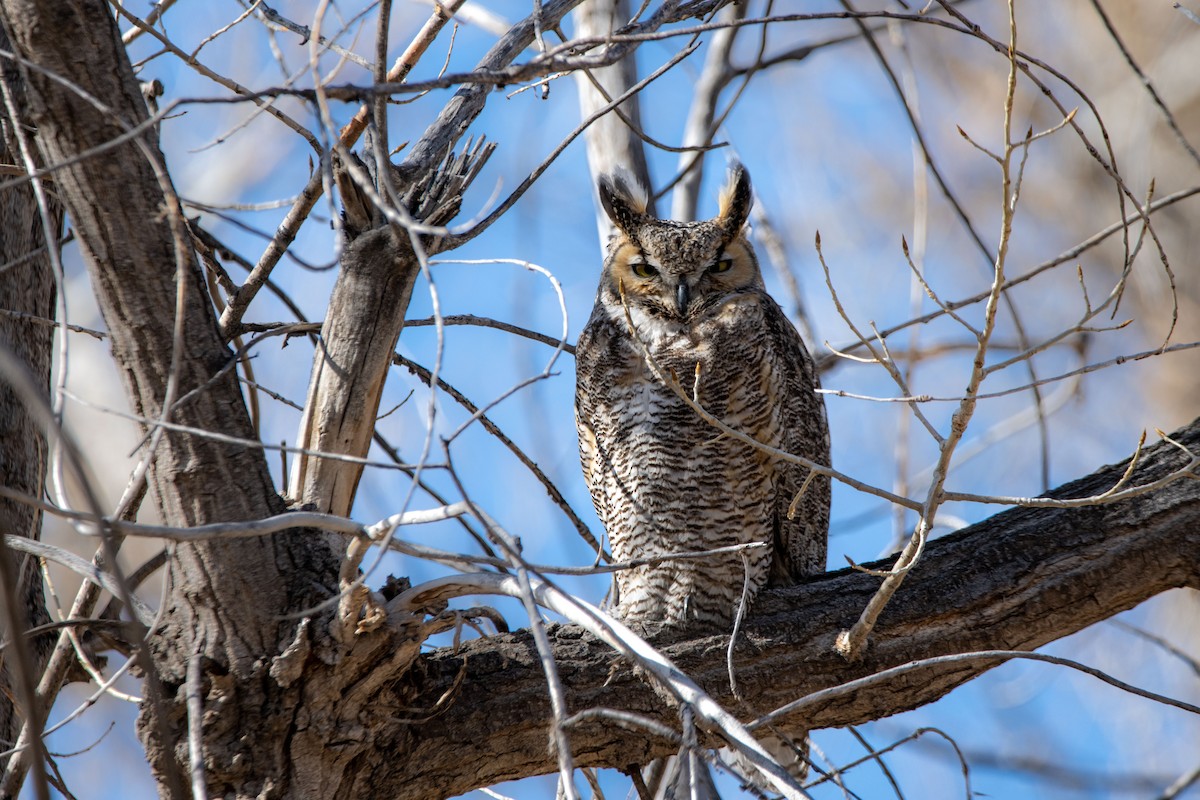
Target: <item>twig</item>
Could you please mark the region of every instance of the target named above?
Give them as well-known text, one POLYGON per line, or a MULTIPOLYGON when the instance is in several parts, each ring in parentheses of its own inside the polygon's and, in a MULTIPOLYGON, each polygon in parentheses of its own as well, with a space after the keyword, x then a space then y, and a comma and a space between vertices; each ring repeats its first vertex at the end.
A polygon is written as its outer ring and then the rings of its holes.
MULTIPOLYGON (((120 588, 115 578, 92 562, 84 559, 65 549, 43 542, 11 534, 3 534, 3 543, 7 548, 49 560, 61 565, 114 595, 119 595, 120 588)), ((142 622, 147 625, 154 619, 154 611, 135 596, 133 611, 142 622)))
POLYGON ((4 662, 12 684, 5 688, 11 691, 14 710, 25 720, 23 731, 30 730, 33 735, 25 738, 32 741, 33 761, 32 765, 34 790, 38 800, 49 800, 49 791, 44 766, 48 757, 41 731, 31 731, 31 723, 42 718, 34 673, 35 667, 25 635, 21 611, 22 605, 18 590, 18 565, 11 556, 11 540, 21 543, 32 541, 25 537, 6 535, 0 545, 0 617, 9 636, 11 651, 4 654, 4 662))
MULTIPOLYGON (((143 416, 92 403, 86 403, 89 407, 107 414, 148 425, 156 424, 163 429, 187 433, 191 435, 215 441, 268 451, 278 451, 340 461, 389 470, 404 469, 411 465, 390 463, 330 452, 283 445, 275 445, 257 440, 245 439, 195 427, 169 422, 159 422, 143 416)), ((82 399, 67 391, 68 397, 82 403, 82 399)), ((0 486, 0 492, 5 487, 0 486)))
MULTIPOLYGON (((494 328, 558 348, 571 355, 575 355, 575 346, 558 338, 554 337, 513 324, 490 318, 469 314, 447 315, 441 318, 441 323, 446 326, 460 326, 465 325, 494 328)), ((424 318, 415 320, 405 320, 405 327, 424 327, 436 325, 434 318, 424 318)), ((319 329, 319 322, 316 329, 319 329)))
POLYGON ((1092 676, 1123 691, 1195 714, 1200 715, 1200 706, 1142 689, 1119 680, 1095 668, 1064 658, 1033 652, 1006 650, 985 650, 974 652, 932 657, 911 662, 809 694, 777 709, 746 726, 752 730, 792 715, 802 715, 806 709, 850 696, 866 688, 883 685, 900 676, 933 667, 982 661, 995 661, 999 663, 1014 659, 1024 659, 1064 666, 1092 676))
POLYGON ((677 745, 680 741, 680 735, 670 728, 648 717, 625 710, 602 707, 590 707, 574 714, 563 720, 563 726, 573 726, 596 719, 600 719, 614 723, 620 727, 630 730, 645 729, 677 745))
MULTIPOLYGON (((1091 0, 1092 6, 1102 22, 1110 37, 1116 45, 1128 65, 1142 84, 1154 103, 1160 111, 1179 144, 1197 164, 1200 164, 1200 155, 1187 139, 1172 113, 1156 90, 1148 75, 1143 72, 1124 43, 1098 0, 1091 0)), ((1180 5, 1175 2, 1174 7, 1179 9, 1180 5)))
POLYGON ((202 687, 203 675, 201 666, 203 646, 203 637, 198 637, 193 652, 188 660, 186 674, 186 694, 188 745, 192 793, 194 800, 207 800, 207 783, 205 775, 203 740, 203 727, 204 707, 202 687))
POLYGON ((1198 766, 1182 774, 1159 796, 1158 800, 1173 800, 1181 795, 1182 792, 1194 785, 1200 780, 1200 766, 1198 766))
POLYGON ((626 92, 598 110, 586 119, 570 133, 492 213, 466 231, 448 237, 445 243, 445 249, 454 249, 479 235, 506 212, 549 167, 566 148, 575 139, 595 121, 633 96, 694 52, 697 46, 693 45, 676 53, 664 64, 645 78, 637 83, 626 92))
MULTIPOLYGON (((1119 231, 1123 231, 1134 222, 1173 204, 1200 194, 1200 185, 1168 195, 1153 203, 1142 212, 1123 217, 1121 221, 1113 223, 1052 259, 1037 265, 1021 275, 1007 280, 1003 288, 1006 293, 1013 288, 1029 281, 1054 268, 1073 261, 1083 253, 1094 248, 1119 231)), ((921 316, 916 317, 881 331, 881 336, 887 338, 909 327, 926 324, 942 316, 947 312, 940 309, 921 316)), ((992 293, 990 289, 957 301, 947 302, 945 307, 955 310, 984 301, 992 293)), ((862 345, 858 341, 842 348, 848 352, 862 345)))
MULTIPOLYGON (((736 698, 742 699, 737 684, 733 661, 734 651, 741 625, 750 604, 751 576, 751 570, 749 560, 745 550, 740 550, 739 554, 742 560, 744 581, 741 594, 737 608, 726 654, 726 664, 731 694, 736 698)), ((814 473, 809 472, 810 479, 814 473)))
MULTIPOLYGON (((886 338, 876 330, 875 338, 883 352, 879 352, 869 339, 861 333, 843 306, 833 285, 830 271, 823 254, 819 230, 814 236, 814 245, 825 277, 825 281, 838 313, 857 338, 860 344, 868 349, 874 362, 884 367, 906 397, 914 397, 908 388, 906 379, 888 355, 886 349, 886 338)), ((909 406, 914 416, 918 419, 934 441, 941 445, 943 438, 934 425, 927 418, 916 402, 910 402, 909 406)))
MULTIPOLYGON (((876 761, 889 780, 898 797, 903 800, 898 784, 880 757, 910 742, 915 742, 926 734, 934 734, 946 741, 956 753, 964 779, 966 791, 965 795, 968 799, 974 796, 970 790, 969 761, 955 740, 939 728, 923 727, 916 729, 913 733, 894 742, 883 749, 875 750, 861 736, 853 726, 850 731, 872 754, 841 766, 838 771, 844 773, 864 763, 876 761)), ((822 778, 809 785, 815 786, 829 779, 822 778)))
POLYGON ((1146 640, 1161 648, 1187 666, 1200 679, 1200 662, 1166 639, 1136 626, 1124 622, 1119 619, 1113 619, 1108 622, 1113 626, 1146 640))
POLYGON ((276 108, 273 103, 258 96, 242 85, 217 73, 179 48, 170 40, 144 21, 134 15, 121 3, 110 2, 110 6, 139 29, 155 38, 170 52, 197 72, 241 97, 245 97, 298 134, 318 153, 322 150, 312 133, 290 116, 276 108))
MULTIPOLYGON (((323 170, 315 170, 277 230, 269 245, 248 275, 240 290, 230 300, 220 319, 220 327, 226 339, 232 339, 249 305, 259 290, 269 279, 270 273, 294 240, 323 191, 322 180, 323 170)), ((464 0, 452 0, 450 6, 435 5, 435 11, 388 73, 389 80, 401 81, 405 78, 452 15, 453 11, 464 0)), ((355 116, 340 133, 338 140, 340 147, 351 148, 365 130, 371 107, 363 103, 355 116)))
POLYGON ((955 450, 963 436, 976 408, 979 387, 985 376, 984 363, 991 335, 994 330, 998 304, 1004 296, 1002 291, 1009 244, 1020 185, 1014 182, 1011 172, 1011 159, 1018 146, 1012 141, 1012 119, 1018 67, 1016 53, 1016 24, 1013 0, 1009 0, 1009 75, 1005 100, 1003 129, 1005 148, 1001 164, 1002 186, 1001 232, 995 260, 992 287, 984 312, 984 323, 977 338, 978 344, 970 375, 962 401, 952 417, 949 432, 944 439, 938 436, 939 455, 914 534, 901 553, 892 572, 883 582, 852 627, 839 633, 835 643, 835 650, 848 660, 858 659, 881 612, 902 583, 907 573, 919 560, 939 507, 944 500, 944 485, 955 450))
POLYGON ((813 473, 828 476, 858 490, 881 497, 893 503, 915 510, 922 508, 918 502, 870 485, 831 468, 810 460, 767 445, 741 431, 731 427, 713 415, 693 400, 689 393, 658 364, 645 343, 637 334, 622 288, 622 298, 627 324, 640 348, 642 355, 658 380, 670 389, 702 419, 721 432, 779 460, 805 467, 813 473))
MULTIPOLYGON (((283 16, 273 8, 258 0, 249 11, 257 10, 260 17, 268 26, 273 25, 296 34, 301 37, 301 45, 308 44, 312 34, 310 27, 301 25, 283 16)), ((328 40, 324 37, 319 37, 318 42, 333 52, 369 70, 373 67, 371 62, 355 53, 342 47, 335 42, 328 40)))
POLYGON ((899 783, 882 757, 887 751, 896 747, 898 742, 881 751, 876 749, 862 734, 855 726, 849 726, 848 730, 851 734, 868 752, 868 756, 856 762, 840 766, 839 772, 844 773, 848 771, 858 764, 873 761, 877 764, 892 788, 898 800, 904 800, 904 796, 900 788, 899 783))
MULTIPOLYGON (((168 10, 175 4, 176 0, 159 0, 152 4, 151 12, 146 16, 144 22, 148 25, 153 26, 158 22, 167 10, 168 10)), ((122 43, 127 46, 137 38, 144 32, 142 28, 136 26, 122 34, 122 43)))
POLYGON ((552 500, 562 510, 589 548, 606 562, 611 558, 588 527, 570 505, 549 476, 478 407, 472 401, 443 379, 439 378, 435 382, 430 370, 396 353, 396 363, 406 367, 428 385, 433 385, 445 392, 472 414, 489 433, 499 440, 534 476, 543 486, 552 500))
POLYGON ((1177 3, 1173 3, 1173 8, 1178 11, 1188 19, 1197 24, 1200 24, 1200 16, 1176 2, 1177 3))

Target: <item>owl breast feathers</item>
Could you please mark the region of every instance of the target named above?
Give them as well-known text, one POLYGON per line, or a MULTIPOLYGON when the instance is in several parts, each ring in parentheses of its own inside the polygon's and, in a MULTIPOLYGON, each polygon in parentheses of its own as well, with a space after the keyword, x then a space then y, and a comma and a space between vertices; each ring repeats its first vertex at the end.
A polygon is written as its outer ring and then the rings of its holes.
POLYGON ((583 471, 616 561, 702 551, 750 542, 765 545, 696 559, 671 560, 617 572, 617 614, 640 624, 727 623, 735 616, 745 585, 751 598, 765 583, 783 584, 825 568, 830 488, 827 476, 815 476, 799 495, 810 470, 721 431, 694 411, 667 381, 675 381, 713 417, 764 446, 829 465, 828 427, 814 364, 796 330, 765 290, 755 255, 743 229, 752 203, 749 176, 735 165, 715 219, 688 223, 657 219, 645 212, 646 203, 621 178, 600 181, 601 202, 617 230, 610 241, 594 309, 577 345, 576 415, 583 471))

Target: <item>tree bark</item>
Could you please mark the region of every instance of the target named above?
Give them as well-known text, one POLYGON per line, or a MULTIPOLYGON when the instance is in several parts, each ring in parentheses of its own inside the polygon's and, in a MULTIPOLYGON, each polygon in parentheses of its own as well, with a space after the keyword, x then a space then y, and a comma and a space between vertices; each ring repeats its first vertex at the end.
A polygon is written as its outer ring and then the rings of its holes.
MULTIPOLYGON (((369 450, 385 382, 420 267, 406 232, 385 223, 345 242, 339 272, 316 349, 312 374, 298 439, 299 446, 309 451, 363 457, 369 450)), ((302 453, 296 456, 289 493, 291 501, 317 511, 349 517, 363 468, 363 464, 302 453)))
MULTIPOLYGON (((235 374, 226 368, 233 357, 220 336, 162 159, 155 127, 145 125, 148 113, 108 6, 100 0, 4 0, 1 11, 18 55, 29 62, 29 113, 47 162, 56 165, 55 185, 70 214, 111 339, 113 353, 135 412, 149 422, 167 415, 173 423, 253 441, 254 435, 235 374), (173 381, 177 403, 167 411, 163 402, 173 381), (113 142, 136 128, 137 136, 114 146, 113 142)), ((278 686, 264 679, 270 663, 263 656, 280 651, 297 624, 283 616, 314 604, 321 585, 335 586, 334 560, 323 538, 288 533, 265 538, 178 546, 170 563, 171 593, 164 628, 154 641, 164 694, 143 709, 143 735, 157 773, 164 774, 164 759, 187 753, 182 737, 183 682, 189 658, 202 657, 213 680, 208 689, 239 716, 260 708, 265 715, 279 704, 278 686), (150 723, 156 714, 165 727, 150 723)), ((283 510, 261 450, 177 430, 166 430, 153 455, 149 482, 163 519, 175 526, 260 518, 283 510)), ((225 730, 226 739, 213 736, 211 756, 236 760, 247 780, 236 792, 281 770, 273 746, 241 735, 242 730, 225 730)), ((240 721, 250 731, 257 720, 245 715, 240 721)))
MULTIPOLYGON (((31 185, 23 184, 0 191, 0 347, 23 367, 49 404, 56 289, 51 266, 51 247, 57 252, 62 223, 62 209, 51 203, 48 226, 54 241, 46 242, 46 229, 31 185)), ((11 376, 0 374, 0 485, 29 497, 40 497, 48 465, 48 448, 44 431, 12 385, 11 376)), ((8 558, 15 562, 15 593, 23 620, 14 630, 0 624, 0 639, 7 641, 29 629, 48 621, 40 569, 35 558, 9 553, 8 558)), ((20 694, 13 681, 16 653, 10 652, 0 663, 0 748, 7 749, 15 742, 24 719, 16 713, 11 699, 20 694)), ((0 533, 40 538, 41 512, 35 507, 4 496, 0 500, 0 533)), ((16 136, 16 127, 24 121, 11 118, 5 105, 0 104, 0 164, 25 165, 16 136)), ((43 634, 29 642, 29 669, 34 680, 44 666, 54 639, 43 634)), ((26 90, 17 66, 7 59, 0 60, 4 84, 19 108, 26 90)), ((0 49, 11 49, 6 33, 0 27, 0 49)), ((0 757, 0 773, 9 759, 0 757)))

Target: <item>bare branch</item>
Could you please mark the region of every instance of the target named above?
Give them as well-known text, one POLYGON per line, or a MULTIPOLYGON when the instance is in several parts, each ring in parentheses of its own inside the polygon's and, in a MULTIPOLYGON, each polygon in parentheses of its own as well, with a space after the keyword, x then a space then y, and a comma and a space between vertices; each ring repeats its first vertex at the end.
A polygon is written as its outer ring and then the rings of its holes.
MULTIPOLYGON (((708 145, 715 134, 713 123, 720 94, 728 82, 728 75, 731 69, 730 56, 739 27, 728 26, 717 29, 711 37, 701 73, 697 81, 684 129, 682 143, 686 146, 694 147, 708 145)), ((695 219, 700 185, 703 174, 703 160, 700 153, 688 152, 681 155, 677 167, 680 178, 672 192, 671 219, 688 221, 695 219)), ((724 7, 718 13, 717 22, 726 22, 745 18, 748 3, 736 3, 724 7)))
MULTIPOLYGON (((629 52, 625 57, 608 66, 576 71, 575 75, 582 119, 596 118, 584 133, 593 187, 601 175, 614 174, 618 168, 625 169, 644 185, 650 184, 646 155, 641 141, 635 132, 641 127, 639 98, 628 91, 638 81, 633 53, 629 52), (626 97, 623 103, 612 105, 613 98, 626 97), (610 110, 619 112, 612 114, 596 115, 610 110)), ((630 18, 629 0, 590 0, 574 12, 576 36, 605 38, 621 28, 630 18)), ((597 202, 596 216, 600 242, 603 248, 612 232, 611 223, 597 202)))

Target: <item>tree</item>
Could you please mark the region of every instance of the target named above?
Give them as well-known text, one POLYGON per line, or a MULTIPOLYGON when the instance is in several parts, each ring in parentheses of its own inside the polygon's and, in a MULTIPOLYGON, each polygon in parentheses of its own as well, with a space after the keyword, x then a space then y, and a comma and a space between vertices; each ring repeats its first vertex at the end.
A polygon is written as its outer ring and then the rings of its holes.
MULTIPOLYGON (((1104 392, 1103 369, 1130 362, 1173 364, 1196 343, 1173 338, 1189 324, 1192 279, 1168 258, 1192 236, 1183 202, 1197 193, 1189 136, 1125 42, 1099 4, 1072 9, 1125 56, 1184 165, 1147 190, 1122 171, 1099 103, 1024 44, 1023 10, 941 2, 935 12, 842 9, 798 14, 709 0, 629 8, 545 0, 518 24, 501 26, 474 67, 433 55, 455 13, 486 26, 496 18, 460 3, 438 4, 403 49, 392 46, 392 3, 356 9, 338 32, 328 3, 316 4, 307 27, 258 2, 194 42, 175 31, 168 2, 148 16, 97 0, 3 0, 7 158, 5 268, 3 331, 5 388, 4 489, 5 735, 14 742, 0 792, 13 797, 27 777, 38 796, 53 773, 40 735, 64 680, 100 676, 102 651, 139 673, 142 700, 137 730, 161 796, 426 797, 557 771, 572 797, 574 769, 624 769, 673 753, 699 758, 722 744, 742 753, 742 774, 789 796, 803 796, 736 720, 782 731, 852 726, 918 707, 1012 658, 1092 669, 1036 649, 1177 587, 1199 588, 1200 539, 1195 423, 1145 448, 1115 415, 1056 422, 1086 378, 1104 392), (799 318, 848 342, 829 349, 826 385, 833 397, 903 415, 886 447, 894 473, 850 454, 867 440, 852 431, 834 442, 841 503, 894 517, 899 555, 763 596, 732 634, 682 631, 645 643, 583 601, 597 601, 531 554, 538 525, 579 533, 572 555, 602 559, 599 530, 578 509, 582 488, 562 489, 502 431, 512 397, 534 397, 555 377, 570 338, 533 333, 548 321, 524 291, 508 309, 520 326, 487 319, 497 304, 485 289, 466 293, 439 254, 496 256, 492 225, 518 224, 525 236, 576 241, 557 221, 569 204, 586 207, 591 194, 549 172, 563 148, 586 128, 593 173, 624 163, 645 174, 644 141, 678 85, 696 88, 678 156, 671 213, 694 216, 710 163, 752 87, 791 101, 776 75, 852 48, 881 65, 914 141, 913 220, 879 228, 913 235, 874 251, 897 264, 875 293, 846 285, 847 217, 823 231, 810 262, 831 288, 821 318, 811 291, 792 298, 799 318), (79 431, 62 430, 75 331, 52 297, 64 297, 60 203, 103 319, 102 332, 142 439, 120 500, 107 500, 79 431), (185 131, 236 160, 239 137, 255 137, 241 170, 284 168, 303 180, 254 260, 227 240, 258 211, 238 190, 226 209, 177 189, 188 156, 164 144, 185 131), (496 89, 521 85, 513 100, 556 110, 562 73, 576 76, 585 120, 550 153, 495 134, 496 89), (475 405, 445 378, 455 372, 477 388, 498 351, 482 337, 445 355, 451 325, 495 326, 553 352, 548 364, 475 405), (917 111, 924 52, 969 69, 979 97, 962 107, 960 154, 917 111), (1128 440, 1133 458, 1051 491, 1053 442, 1097 427, 1128 440), (68 564, 89 578, 48 640, 32 555, 68 564), (237 83, 213 63, 236 69, 240 33, 251 29, 275 47, 284 79, 237 83), (1047 164, 1103 182, 1075 227, 1049 214, 1062 187, 1047 164), (529 468, 517 508, 500 515, 487 491, 498 446, 529 468), (73 541, 99 540, 91 566, 34 540, 43 515, 70 521, 73 541), (137 78, 170 61, 222 86, 216 97, 171 91, 137 78), (972 468, 971 453, 1021 428, 1034 433, 989 452, 1037 451, 1015 470, 972 468), (288 417, 285 371, 308 372, 300 342, 313 343, 303 412, 288 417), (469 548, 423 545, 419 524, 460 525, 469 548), (122 541, 163 541, 165 553, 131 569, 117 557, 122 541), (526 176, 497 203, 471 185, 491 170, 526 176), (375 49, 363 58, 346 42, 361 13, 375 21, 375 49), (1017 507, 938 539, 933 531, 997 504, 1017 507), (468 631, 523 614, 527 629, 469 638, 468 631), (403 553, 410 578, 383 581, 382 552, 403 553), (655 41, 669 56, 639 81, 634 65, 655 41), (505 612, 456 601, 481 594, 515 597, 505 612), (986 190, 958 192, 947 159, 967 182, 987 166, 986 190), (165 571, 161 601, 136 589, 160 564, 165 571), (703 42, 704 64, 694 82, 677 73, 703 42), (284 134, 311 149, 307 159, 271 143, 284 134), (472 315, 447 315, 441 303, 466 297, 472 315), (887 288, 911 285, 915 301, 895 304, 887 288), (254 108, 233 126, 211 110, 254 108), (564 20, 575 8, 591 11, 567 37, 564 20), (1132 304, 1154 324, 1114 318, 1132 304), (534 606, 549 608, 569 624, 544 624, 534 606), (889 327, 865 321, 891 301, 889 327), (393 405, 417 433, 390 427, 393 405), (399 386, 436 386, 409 401, 399 386), (298 36, 307 60, 291 72, 298 36), (652 95, 657 77, 680 82, 652 95)), ((786 288, 800 224, 762 196, 758 236, 786 288)), ((787 161, 806 131, 775 130, 772 152, 753 152, 728 135, 756 177, 787 161)), ((566 404, 522 428, 568 451, 575 446, 566 404)), ((1154 702, 1200 714, 1187 700, 1138 689, 1154 702)), ((880 207, 896 204, 896 187, 878 180, 880 207)), ((566 283, 570 292, 595 281, 590 267, 566 283)), ((519 265, 559 282, 518 248, 519 265)), ((872 177, 870 154, 859 154, 857 178, 872 177)))

